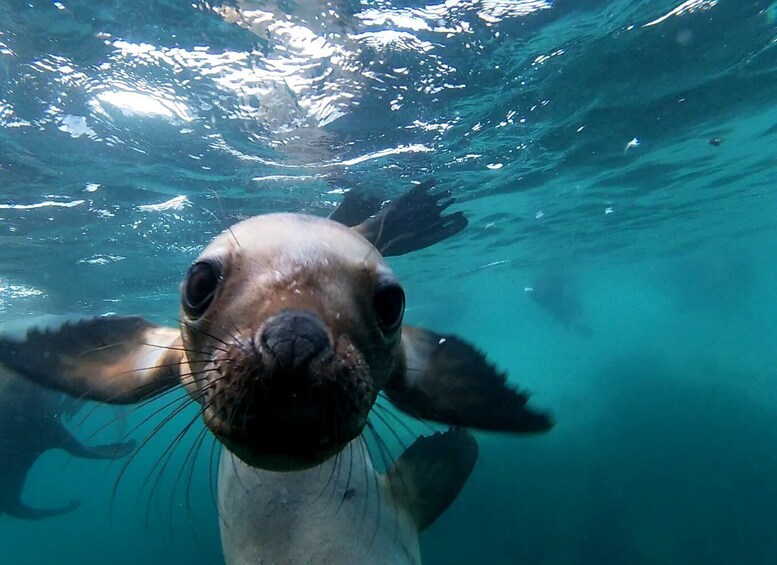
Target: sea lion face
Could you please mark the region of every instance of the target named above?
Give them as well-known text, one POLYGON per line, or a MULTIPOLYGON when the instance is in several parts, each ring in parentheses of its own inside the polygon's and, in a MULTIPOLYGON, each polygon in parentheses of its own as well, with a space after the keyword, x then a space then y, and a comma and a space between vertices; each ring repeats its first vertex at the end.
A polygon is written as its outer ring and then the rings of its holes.
POLYGON ((191 395, 202 404, 205 423, 230 450, 250 465, 275 470, 303 469, 322 463, 361 433, 376 397, 393 371, 402 370, 403 356, 398 354, 405 296, 395 276, 373 245, 340 224, 324 219, 293 214, 274 214, 247 219, 216 238, 193 264, 181 286, 181 331, 191 374, 183 379, 191 395))

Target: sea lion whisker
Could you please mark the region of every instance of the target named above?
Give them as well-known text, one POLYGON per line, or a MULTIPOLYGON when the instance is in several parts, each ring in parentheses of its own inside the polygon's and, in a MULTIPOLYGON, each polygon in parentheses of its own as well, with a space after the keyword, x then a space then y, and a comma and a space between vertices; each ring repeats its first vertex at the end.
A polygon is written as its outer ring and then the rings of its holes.
POLYGON ((327 481, 321 489, 318 494, 313 500, 312 503, 317 502, 321 496, 328 488, 333 478, 336 466, 340 454, 339 450, 334 456, 334 459, 330 459, 332 463, 331 469, 327 481))
POLYGON ((334 495, 337 491, 339 480, 344 458, 343 453, 344 449, 337 452, 335 459, 335 475, 329 495, 327 502, 327 505, 330 504, 334 495))
MULTIPOLYGON (((85 424, 89 417, 91 417, 97 409, 107 404, 113 404, 113 400, 125 395, 127 392, 122 392, 107 398, 104 400, 95 400, 93 405, 80 420, 77 424, 79 428, 85 424)), ((172 387, 163 393, 150 396, 145 402, 159 397, 180 388, 183 385, 177 384, 172 387)), ((139 391, 145 388, 153 389, 157 386, 156 383, 145 383, 134 388, 131 392, 139 391)), ((78 401, 87 401, 91 390, 88 390, 78 397, 78 401)))
POLYGON ((251 406, 246 405, 242 405, 242 402, 241 404, 243 408, 242 413, 242 429, 245 430, 247 429, 247 420, 249 415, 250 407, 251 406))
MULTIPOLYGON (((233 334, 229 334, 234 341, 239 342, 239 337, 241 333, 240 329, 234 321, 235 320, 230 320, 229 322, 233 329, 235 333, 233 334)), ((254 333, 253 329, 249 327, 249 334, 251 337, 252 345, 253 343, 253 339, 254 333)))
MULTIPOLYGON (((326 490, 332 481, 338 461, 341 451, 338 451, 335 456, 329 476, 326 483, 319 493, 312 502, 316 502, 320 497, 326 490)), ((335 434, 335 444, 338 444, 337 431, 337 415, 336 410, 333 410, 332 413, 334 421, 333 433, 335 434)), ((325 423, 323 420, 322 423, 322 429, 325 428, 325 423)), ((324 417, 325 417, 325 412, 322 412, 322 421, 324 417)), ((333 491, 336 486, 333 487, 333 491)), ((330 496, 331 499, 331 493, 330 496)))
MULTIPOLYGON (((389 404, 383 404, 376 401, 372 408, 382 410, 384 414, 389 416, 405 430, 412 437, 417 436, 416 432, 412 430, 407 422, 397 414, 395 409, 388 398, 384 393, 380 392, 378 395, 378 400, 383 400, 389 404)), ((434 433, 438 431, 438 429, 432 426, 431 423, 424 419, 418 418, 413 416, 409 416, 416 422, 424 426, 430 433, 434 433)))
POLYGON ((215 340, 227 347, 230 347, 231 344, 214 335, 213 334, 195 326, 192 324, 182 319, 175 318, 179 323, 185 326, 196 333, 200 334, 215 340))
MULTIPOLYGON (((216 498, 215 501, 218 516, 220 524, 223 524, 225 528, 230 529, 231 527, 224 514, 222 507, 218 498, 216 498)), ((227 464, 226 459, 231 460, 233 469, 235 472, 234 455, 231 451, 227 451, 225 457, 219 456, 217 473, 220 472, 221 466, 227 464)), ((211 449, 211 457, 213 456, 214 448, 211 449)), ((237 474, 233 475, 237 478, 237 474)))
MULTIPOLYGON (((396 431, 388 422, 377 409, 370 413, 378 418, 385 428, 387 428, 400 445, 402 447, 403 451, 407 449, 407 445, 396 431)), ((377 408, 382 408, 378 406, 377 408)))
MULTIPOLYGON (((171 363, 165 363, 149 366, 135 368, 115 373, 116 377, 127 375, 134 373, 173 367, 177 367, 188 364, 193 364, 197 363, 199 364, 208 363, 210 360, 189 360, 183 359, 179 361, 171 363)), ((103 402, 109 402, 109 399, 103 402)))
MULTIPOLYGON (((151 396, 132 407, 132 411, 135 412, 164 397, 183 388, 185 388, 183 384, 177 384, 162 392, 151 396)), ((78 427, 83 426, 88 418, 101 406, 106 404, 110 404, 114 396, 103 401, 99 401, 95 405, 82 419, 78 424, 78 427)), ((181 377, 190 376, 195 376, 194 381, 197 382, 203 380, 195 378, 199 375, 217 370, 212 368, 210 369, 204 369, 180 374, 181 377)), ((122 417, 118 416, 97 430, 95 434, 122 417)), ((153 383, 146 383, 135 388, 134 390, 139 390, 145 387, 153 385, 153 383)), ((215 384, 221 377, 213 380, 215 384)), ((121 397, 122 393, 115 397, 121 397)))
MULTIPOLYGON (((125 413, 112 418, 92 432, 86 439, 90 440, 109 426, 126 417, 125 413)), ((85 424, 88 417, 94 413, 94 411, 102 405, 102 402, 92 409, 77 426, 79 428, 85 424)), ((141 405, 132 408, 132 412, 135 412, 142 408, 152 401, 158 400, 154 398, 146 401, 141 405)), ((165 392, 167 393, 180 391, 183 387, 179 385, 165 392)), ((127 432, 124 436, 123 440, 127 439, 131 433, 137 429, 137 426, 127 432)), ((184 399, 186 395, 180 397, 172 402, 176 402, 184 399)), ((157 410, 152 416, 156 415, 160 410, 157 410)), ((169 404, 162 408, 162 410, 168 406, 169 404)))
MULTIPOLYGON (((223 407, 222 410, 226 413, 227 419, 227 425, 230 429, 233 426, 236 409, 235 405, 236 404, 232 403, 228 405, 223 407)), ((234 386, 238 386, 233 380, 232 382, 228 382, 224 390, 225 393, 234 386)), ((209 406, 213 404, 212 398, 209 402, 209 406)))
MULTIPOLYGON (((149 492, 147 509, 145 519, 146 528, 148 527, 150 518, 150 503, 165 471, 170 462, 175 451, 194 424, 200 419, 206 408, 201 407, 191 419, 186 426, 183 427, 162 454, 152 468, 141 486, 140 494, 142 494, 146 487, 149 479, 156 469, 159 467, 156 477, 149 492), (160 468, 158 465, 164 460, 160 468)), ((176 489, 174 485, 173 492, 173 497, 176 489)))
MULTIPOLYGON (((410 406, 403 406, 402 411, 416 421, 424 425, 429 431, 433 433, 437 431, 428 421, 419 414, 417 410, 416 410, 410 406)), ((386 396, 382 391, 378 395, 379 397, 387 402, 391 403, 391 399, 386 396)))
POLYGON ((192 522, 193 518, 190 501, 191 485, 198 454, 208 432, 208 426, 203 426, 189 450, 182 464, 176 477, 170 498, 168 513, 170 519, 172 519, 175 496, 179 483, 187 466, 189 471, 186 483, 185 494, 185 505, 189 521, 192 522), (191 464, 188 463, 191 459, 191 464))
POLYGON ((217 453, 220 455, 221 449, 220 450, 221 444, 212 434, 210 435, 211 441, 211 448, 208 463, 208 484, 212 502, 220 517, 221 515, 220 509, 214 489, 213 461, 214 454, 217 453), (217 450, 217 445, 220 449, 217 450))
MULTIPOLYGON (((192 455, 193 444, 187 456, 182 464, 176 479, 173 491, 174 494, 184 469, 185 469, 192 455)), ((190 426, 205 413, 210 405, 200 407, 190 423, 190 426)), ((209 430, 206 424, 199 433, 195 441, 199 441, 201 444, 209 430)), ((194 454, 195 459, 192 459, 192 467, 188 478, 187 493, 187 507, 189 503, 188 498, 188 485, 190 485, 192 472, 193 472, 193 465, 195 464, 196 454, 194 454)), ((209 422, 214 417, 213 413, 210 417, 209 422)), ((218 392, 213 396, 218 396, 218 392)), ((172 505, 170 509, 172 510, 172 505)))
POLYGON ((332 497, 336 491, 339 479, 343 456, 342 455, 342 449, 336 453, 334 460, 334 478, 331 484, 331 489, 327 501, 327 505, 331 504, 332 497))
MULTIPOLYGON (((339 480, 342 462, 342 449, 337 452, 335 461, 336 475, 333 482, 327 505, 332 499, 332 497, 336 491, 339 480)), ((334 408, 332 411, 334 425, 333 430, 335 442, 335 446, 340 444, 340 439, 338 433, 338 407, 335 400, 333 399, 334 408)))
MULTIPOLYGON (((181 373, 180 376, 183 377, 190 376, 197 377, 209 372, 217 371, 217 367, 210 367, 212 368, 200 369, 194 369, 187 373, 181 373)), ((203 379, 199 379, 200 381, 203 379)))
MULTIPOLYGON (((377 234, 377 237, 375 238, 375 242, 379 242, 382 236, 382 235, 387 217, 388 219, 388 214, 384 214, 386 215, 383 215, 380 221, 377 234)), ((370 249, 367 256, 367 258, 372 251, 372 249, 370 249)), ((365 259, 366 261, 366 256, 365 259)))
POLYGON ((361 450, 361 460, 364 472, 364 487, 365 491, 364 502, 360 524, 360 530, 363 526, 367 513, 369 503, 370 489, 369 479, 368 458, 366 443, 363 433, 358 438, 360 450, 361 450))
POLYGON ((185 505, 188 518, 192 518, 191 506, 190 501, 191 487, 194 468, 195 468, 200 449, 208 432, 207 426, 203 426, 189 450, 180 468, 175 480, 168 511, 170 516, 172 516, 175 493, 178 487, 179 481, 183 475, 183 471, 188 469, 185 492, 185 505))
POLYGON ((383 473, 387 472, 391 465, 393 458, 390 450, 374 424, 368 419, 365 426, 372 434, 381 456, 381 461, 384 466, 383 473))
MULTIPOLYGON (((112 491, 109 504, 111 514, 118 490, 118 485, 131 463, 140 452, 158 432, 174 418, 191 404, 194 399, 187 396, 183 398, 177 399, 163 408, 163 409, 168 407, 176 402, 181 402, 181 406, 177 407, 158 424, 153 429, 141 442, 132 454, 125 460, 115 481, 112 491)), ((151 416, 146 418, 137 425, 133 430, 148 422, 150 418, 157 414, 159 410, 151 416)))
POLYGON ((347 445, 349 452, 349 460, 348 473, 345 487, 339 504, 335 512, 335 516, 339 512, 349 494, 349 490, 351 481, 353 465, 353 441, 347 445))
MULTIPOLYGON (((392 455, 387 445, 373 424, 368 419, 367 425, 373 433, 385 469, 384 473, 388 473, 391 468, 392 455)), ((396 508, 394 508, 394 540, 398 540, 399 530, 399 516, 396 508)), ((387 480, 392 499, 396 500, 397 498, 393 482, 389 480, 387 480)), ((403 479, 401 479, 404 487, 406 488, 406 486, 403 479)))
POLYGON ((243 489, 244 493, 248 493, 249 492, 247 488, 243 483, 237 470, 235 462, 235 456, 230 450, 230 457, 233 469, 234 474, 238 481, 239 486, 243 489))
MULTIPOLYGON (((194 526, 194 522, 191 505, 191 488, 196 464, 200 449, 206 437, 210 437, 212 442, 211 453, 211 457, 213 452, 213 446, 219 443, 213 435, 208 433, 209 428, 206 424, 200 431, 181 467, 182 470, 185 469, 191 456, 185 494, 185 502, 190 528, 194 537, 195 543, 204 551, 206 548, 196 530, 194 526), (196 449, 192 458, 192 448, 196 449)), ((172 506, 180 475, 179 471, 179 475, 176 479, 170 501, 169 516, 172 521, 173 511, 172 506)), ((211 499, 214 503, 214 508, 219 509, 213 497, 212 484, 212 480, 208 487, 211 489, 211 499)), ((195 417, 195 420, 199 418, 207 408, 204 407, 195 417)), ((208 424, 213 418, 213 414, 208 420, 208 424)), ((209 459, 209 468, 211 463, 209 459)), ((213 397, 218 396, 218 393, 213 397)))
MULTIPOLYGON (((409 436, 413 438, 417 436, 416 432, 414 432, 407 422, 406 422, 396 414, 393 412, 391 404, 385 404, 382 402, 390 402, 379 392, 373 405, 372 409, 377 412, 389 417, 405 431, 409 436)), ((423 423, 422 421, 415 419, 413 420, 418 422, 423 423)))
MULTIPOLYGON (((83 416, 78 424, 79 427, 83 425, 90 416, 101 406, 108 404, 121 404, 118 399, 127 395, 146 389, 151 390, 152 394, 148 395, 145 399, 138 400, 139 404, 133 407, 133 411, 143 407, 152 402, 182 387, 181 383, 172 386, 162 392, 156 392, 158 384, 152 381, 109 396, 102 400, 95 400, 95 405, 83 416)), ((178 377, 194 375, 213 370, 215 369, 207 369, 195 372, 179 374, 178 377)), ((78 396, 78 400, 86 400, 92 390, 88 390, 78 396)), ((182 363, 160 365, 159 367, 182 365, 182 363)), ((128 374, 129 372, 124 373, 117 373, 117 376, 121 374, 128 374)), ((152 369, 157 367, 149 367, 152 369)))
MULTIPOLYGON (((237 415, 237 411, 239 406, 234 403, 229 406, 229 416, 227 420, 227 424, 230 429, 233 426, 237 415)), ((228 383, 224 391, 225 392, 233 386, 239 386, 236 380, 228 383)), ((245 413, 244 415, 244 420, 243 422, 245 430, 245 413)), ((241 390, 238 394, 245 392, 241 390)))
MULTIPOLYGON (((404 452, 407 451, 408 447, 394 428, 381 414, 379 410, 376 410, 372 412, 390 432, 401 446, 404 452)), ((396 476, 398 476, 405 494, 409 493, 410 491, 406 482, 402 466, 395 466, 396 476)), ((406 424, 397 418, 397 420, 404 425, 411 437, 415 437, 416 435, 406 424)), ((393 487, 393 482, 389 480, 389 486, 393 498, 397 498, 393 487)), ((398 516, 395 516, 396 520, 396 528, 395 535, 399 534, 398 528, 399 526, 398 516)), ((390 414, 383 406, 376 405, 377 408, 383 408, 384 411, 390 414)), ((380 439, 381 443, 385 443, 380 439)))
MULTIPOLYGON (((169 531, 173 532, 173 507, 180 482, 182 476, 187 467, 189 460, 197 443, 201 436, 203 430, 200 430, 194 440, 191 444, 182 463, 179 467, 169 495, 168 513, 167 514, 169 531)), ((164 469, 159 472, 147 500, 145 521, 147 529, 150 521, 150 508, 156 483, 161 480, 164 469)), ((186 503, 187 517, 187 521, 192 529, 192 533, 197 537, 192 525, 192 517, 187 499, 186 503)), ((167 460, 172 459, 172 450, 167 460)))
MULTIPOLYGON (((193 382, 196 384, 200 384, 204 382, 207 384, 215 384, 222 380, 224 377, 220 375, 213 378, 209 380, 208 377, 204 376, 207 373, 217 372, 219 370, 214 367, 211 368, 198 370, 180 374, 180 377, 192 377, 193 382)), ((157 398, 162 395, 158 395, 157 398)))
POLYGON ((116 341, 106 344, 83 349, 74 356, 77 358, 93 354, 97 352, 116 347, 116 346, 125 345, 134 346, 138 344, 142 345, 146 345, 150 347, 157 347, 161 348, 174 349, 174 346, 166 346, 157 344, 142 342, 138 342, 134 340, 123 340, 121 341, 116 341))
MULTIPOLYGON (((378 477, 378 473, 373 471, 373 477, 377 502, 377 517, 374 531, 369 545, 372 546, 377 536, 381 519, 382 511, 382 496, 380 490, 380 485, 378 477)), ((371 451, 368 444, 365 444, 366 448, 366 452, 369 459, 370 466, 375 470, 375 466, 371 451)), ((374 437, 374 430, 372 430, 371 426, 366 426, 365 429, 374 437)))
MULTIPOLYGON (((172 392, 182 388, 185 389, 187 386, 182 383, 174 386, 154 396, 148 398, 140 402, 135 408, 137 409, 146 407, 153 402, 162 398, 172 392)), ((180 377, 191 377, 194 382, 199 383, 208 379, 201 376, 207 373, 211 373, 217 369, 211 368, 209 369, 200 369, 186 373, 180 373, 180 377)), ((222 377, 218 377, 213 380, 214 383, 222 377)))
MULTIPOLYGON (((220 197, 216 191, 211 189, 210 193, 211 191, 216 199, 222 218, 218 218, 214 213, 204 207, 203 209, 207 212, 216 220, 222 222, 227 219, 227 215, 224 208, 220 197)), ((227 231, 232 237, 237 247, 240 248, 241 246, 230 226, 228 226, 225 231, 227 231)), ((239 18, 241 22, 246 22, 242 14, 239 10, 236 10, 236 13, 239 18)))
POLYGON ((157 344, 146 342, 136 342, 140 345, 173 351, 179 351, 192 354, 208 356, 212 354, 213 351, 220 351, 224 353, 228 353, 227 350, 213 345, 209 346, 210 351, 198 350, 175 346, 157 344))
POLYGON ((234 240, 237 247, 240 248, 241 246, 231 227, 231 226, 227 228, 227 230, 234 240))
MULTIPOLYGON (((229 413, 227 419, 227 427, 232 428, 236 414, 236 407, 232 404, 229 408, 229 413)), ((230 451, 232 466, 233 464, 233 471, 237 479, 239 484, 247 494, 248 490, 242 482, 235 466, 234 459, 234 454, 230 451)), ((227 384, 226 388, 224 389, 224 393, 236 383, 234 381, 227 384)), ((212 398, 206 408, 212 406, 212 398)))
MULTIPOLYGON (((221 443, 217 440, 215 436, 211 434, 210 437, 212 441, 210 453, 208 461, 209 483, 209 488, 211 496, 211 500, 214 504, 214 508, 218 511, 218 506, 213 489, 212 459, 217 444, 221 447, 221 443)), ((217 414, 214 412, 208 417, 203 430, 206 434, 210 428, 211 423, 217 414)), ((190 473, 189 479, 189 483, 187 486, 187 500, 189 496, 188 492, 190 487, 192 478, 190 473)), ((212 402, 208 402, 208 407, 212 406, 212 402)), ((215 393, 214 398, 218 396, 219 393, 215 393)), ((193 467, 192 469, 192 475, 193 473, 193 467)))
POLYGON ((415 236, 412 234, 401 234, 388 241, 377 250, 382 254, 383 253, 394 244, 398 242, 413 238, 415 236))
MULTIPOLYGON (((183 402, 187 404, 194 400, 187 391, 183 396, 173 399, 154 411, 132 427, 125 435, 125 439, 134 432, 136 431, 146 423, 159 414, 164 411, 177 402, 183 402)), ((141 405, 134 408, 133 412, 140 410, 152 402, 157 401, 160 397, 156 397, 146 401, 141 405)), ((214 385, 208 385, 202 389, 203 394, 214 385)), ((179 386, 167 392, 177 391, 184 387, 179 386)), ((97 430, 95 434, 101 430, 102 428, 97 430)))

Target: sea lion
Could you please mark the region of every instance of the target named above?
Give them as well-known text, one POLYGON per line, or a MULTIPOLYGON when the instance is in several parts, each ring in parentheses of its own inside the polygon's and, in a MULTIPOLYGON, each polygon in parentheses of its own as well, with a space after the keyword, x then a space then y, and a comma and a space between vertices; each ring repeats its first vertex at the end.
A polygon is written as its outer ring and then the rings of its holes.
POLYGON ((68 431, 61 421, 61 395, 17 376, 5 370, 0 370, 0 514, 4 513, 17 518, 32 520, 68 513, 78 508, 78 501, 72 501, 63 506, 47 508, 32 508, 24 503, 21 496, 27 475, 38 458, 47 450, 59 448, 76 457, 95 459, 112 459, 126 456, 134 447, 134 441, 93 446, 85 445, 68 431))
POLYGON ((582 337, 589 338, 593 336, 593 331, 586 321, 578 288, 574 276, 570 273, 554 269, 541 273, 533 282, 532 286, 526 289, 531 299, 565 327, 570 332, 582 337))
POLYGON ((250 466, 277 471, 303 470, 323 463, 360 435, 379 393, 409 415, 450 425, 520 433, 542 432, 552 427, 550 416, 527 406, 528 396, 506 383, 506 376, 487 361, 484 355, 460 338, 402 325, 406 297, 400 283, 380 252, 399 254, 437 242, 453 220, 435 214, 407 212, 403 198, 353 228, 321 217, 287 213, 261 215, 239 222, 214 239, 193 263, 181 284, 180 328, 162 327, 138 317, 106 316, 66 324, 55 330, 31 329, 23 340, 0 337, 0 363, 37 382, 80 397, 112 403, 135 403, 181 385, 200 406, 204 422, 224 446, 250 466))
POLYGON ((432 523, 456 497, 473 469, 478 453, 477 443, 469 433, 459 428, 417 439, 391 466, 385 476, 376 473, 361 437, 348 444, 338 458, 333 458, 314 469, 291 472, 266 471, 250 467, 225 449, 222 453, 218 481, 222 544, 227 565, 250 565, 258 563, 328 564, 399 565, 420 564, 419 532, 432 523))

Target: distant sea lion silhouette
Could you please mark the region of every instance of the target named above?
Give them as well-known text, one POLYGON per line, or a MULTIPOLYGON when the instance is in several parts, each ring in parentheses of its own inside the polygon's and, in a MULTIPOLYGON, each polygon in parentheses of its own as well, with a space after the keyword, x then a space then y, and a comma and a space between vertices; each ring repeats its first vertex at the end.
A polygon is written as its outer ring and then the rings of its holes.
POLYGON ((555 270, 550 270, 544 272, 535 279, 531 287, 527 290, 531 299, 565 327, 569 331, 587 339, 593 336, 593 332, 586 322, 578 289, 576 282, 571 274, 555 270))
POLYGON ((0 370, 0 486, 0 512, 18 518, 34 520, 74 511, 79 506, 75 500, 63 506, 48 508, 33 508, 22 502, 22 493, 27 475, 40 455, 51 449, 62 449, 76 457, 95 459, 112 459, 126 456, 134 447, 134 441, 93 446, 84 445, 68 431, 61 421, 61 395, 4 370, 0 370))

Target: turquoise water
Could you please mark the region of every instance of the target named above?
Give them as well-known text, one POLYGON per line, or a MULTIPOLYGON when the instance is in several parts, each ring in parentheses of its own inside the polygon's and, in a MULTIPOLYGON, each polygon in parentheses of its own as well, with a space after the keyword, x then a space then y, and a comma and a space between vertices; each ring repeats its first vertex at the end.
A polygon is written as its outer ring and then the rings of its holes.
MULTIPOLYGON (((212 237, 238 218, 271 211, 302 211, 326 216, 349 188, 376 190, 389 199, 428 177, 452 191, 471 222, 463 233, 432 248, 390 261, 407 289, 409 322, 467 336, 556 417, 557 427, 540 437, 520 438, 478 433, 482 453, 473 475, 455 504, 420 538, 425 563, 659 564, 776 563, 777 387, 774 368, 777 183, 777 7, 765 1, 449 0, 445 2, 110 2, 106 1, 0 2, 0 321, 6 326, 44 314, 137 314, 171 326, 177 314, 179 281, 189 264, 212 237), (562 281, 567 308, 542 307, 538 292, 551 281, 562 281)), ((111 494, 123 462, 107 464, 47 452, 30 473, 24 495, 31 504, 50 505, 82 500, 76 513, 32 523, 0 516, 2 563, 220 563, 221 554, 210 484, 211 437, 193 455, 200 428, 195 426, 175 450, 160 476, 154 467, 196 412, 193 408, 170 422, 143 448, 124 472, 111 506, 111 494)), ((127 413, 100 433, 111 441, 128 429, 140 441, 171 412, 161 402, 127 413)), ((68 423, 83 439, 116 414, 100 407, 82 425, 80 416, 68 423)))

